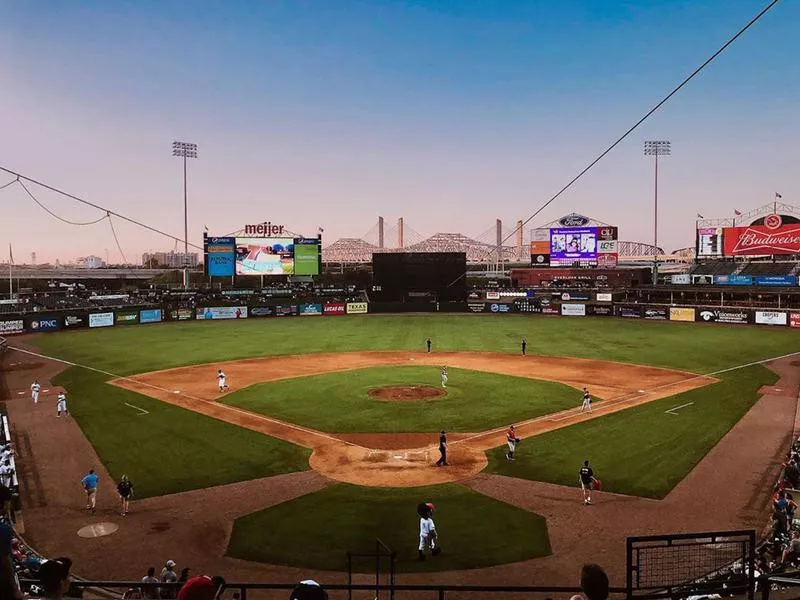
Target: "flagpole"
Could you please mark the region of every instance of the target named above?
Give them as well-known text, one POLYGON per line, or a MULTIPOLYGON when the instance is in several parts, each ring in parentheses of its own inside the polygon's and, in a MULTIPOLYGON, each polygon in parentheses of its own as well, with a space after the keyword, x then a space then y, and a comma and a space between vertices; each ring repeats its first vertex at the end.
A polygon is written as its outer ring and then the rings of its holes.
POLYGON ((13 299, 13 283, 12 270, 13 256, 11 246, 9 243, 9 300, 13 299))

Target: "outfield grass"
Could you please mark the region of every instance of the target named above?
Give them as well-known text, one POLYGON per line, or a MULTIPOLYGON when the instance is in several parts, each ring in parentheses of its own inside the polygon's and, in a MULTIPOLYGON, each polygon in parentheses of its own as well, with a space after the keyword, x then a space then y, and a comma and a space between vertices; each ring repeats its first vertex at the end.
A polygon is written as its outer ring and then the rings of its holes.
MULTIPOLYGON (((485 567, 549 555, 551 553, 545 518, 492 499, 459 485, 445 485, 407 489, 365 488, 339 483, 328 488, 241 518, 235 522, 228 551, 229 556, 253 561, 315 569, 338 570, 346 569, 346 552, 374 552, 376 536, 397 553, 398 571, 437 571, 485 567), (433 516, 443 550, 442 555, 418 562, 419 519, 415 513, 418 502, 434 501, 437 509, 433 516)), ((374 571, 374 559, 363 559, 353 567, 358 572, 374 571)))
POLYGON ((663 499, 746 413, 758 399, 757 392, 761 386, 774 384, 779 377, 761 365, 726 373, 723 379, 718 383, 524 440, 516 454, 516 461, 510 462, 504 459, 505 447, 497 448, 488 453, 490 461, 486 471, 516 477, 578 487, 578 470, 584 460, 589 459, 605 491, 663 499), (664 413, 668 409, 693 402, 674 415, 664 413))
POLYGON ((440 385, 440 371, 439 367, 421 366, 417 367, 375 367, 258 384, 226 396, 220 401, 248 410, 328 432, 437 432, 441 430, 469 432, 500 426, 577 406, 580 402, 580 392, 563 384, 461 369, 450 369, 446 396, 422 402, 390 402, 373 399, 367 394, 371 388, 394 385, 440 385))
POLYGON ((798 332, 787 328, 764 328, 597 318, 551 318, 528 315, 369 315, 362 316, 268 319, 248 319, 239 321, 175 323, 42 334, 35 342, 45 353, 119 374, 129 374, 254 356, 362 350, 423 350, 425 338, 432 337, 436 350, 491 351, 518 353, 520 337, 527 337, 529 353, 594 358, 707 372, 798 351, 798 332))
POLYGON ((70 368, 55 379, 54 383, 68 389, 70 414, 77 420, 111 475, 117 480, 126 473, 135 484, 137 498, 161 495, 308 469, 309 450, 232 425, 117 387, 104 384, 105 376, 79 368, 70 368), (125 403, 138 407, 150 413, 145 415, 125 403))

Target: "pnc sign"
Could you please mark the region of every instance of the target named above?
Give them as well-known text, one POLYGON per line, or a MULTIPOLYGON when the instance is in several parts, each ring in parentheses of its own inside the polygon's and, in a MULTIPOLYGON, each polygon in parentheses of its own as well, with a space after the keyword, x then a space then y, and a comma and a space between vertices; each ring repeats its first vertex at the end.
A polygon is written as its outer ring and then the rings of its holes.
POLYGON ((280 237, 284 235, 284 226, 273 224, 270 222, 266 222, 262 223, 245 225, 244 230, 245 235, 264 237, 280 237))

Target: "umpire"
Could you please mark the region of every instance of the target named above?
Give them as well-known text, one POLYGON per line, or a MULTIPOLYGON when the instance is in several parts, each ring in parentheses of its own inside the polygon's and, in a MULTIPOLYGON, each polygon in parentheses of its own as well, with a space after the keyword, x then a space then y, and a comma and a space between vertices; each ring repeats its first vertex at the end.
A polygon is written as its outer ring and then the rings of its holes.
POLYGON ((435 465, 438 467, 445 466, 449 466, 447 459, 447 443, 446 434, 445 430, 440 432, 439 445, 440 458, 435 465))

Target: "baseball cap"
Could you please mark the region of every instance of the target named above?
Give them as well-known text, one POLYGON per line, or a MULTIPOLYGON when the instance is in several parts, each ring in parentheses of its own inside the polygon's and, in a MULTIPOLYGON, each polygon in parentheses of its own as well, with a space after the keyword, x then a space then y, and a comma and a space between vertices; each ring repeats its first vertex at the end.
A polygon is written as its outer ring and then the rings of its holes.
POLYGON ((174 561, 170 560, 166 561, 166 566, 169 568, 176 566, 176 564, 174 561))
POLYGON ((290 596, 290 600, 328 600, 328 593, 321 587, 319 583, 313 580, 303 580, 293 589, 290 596))

